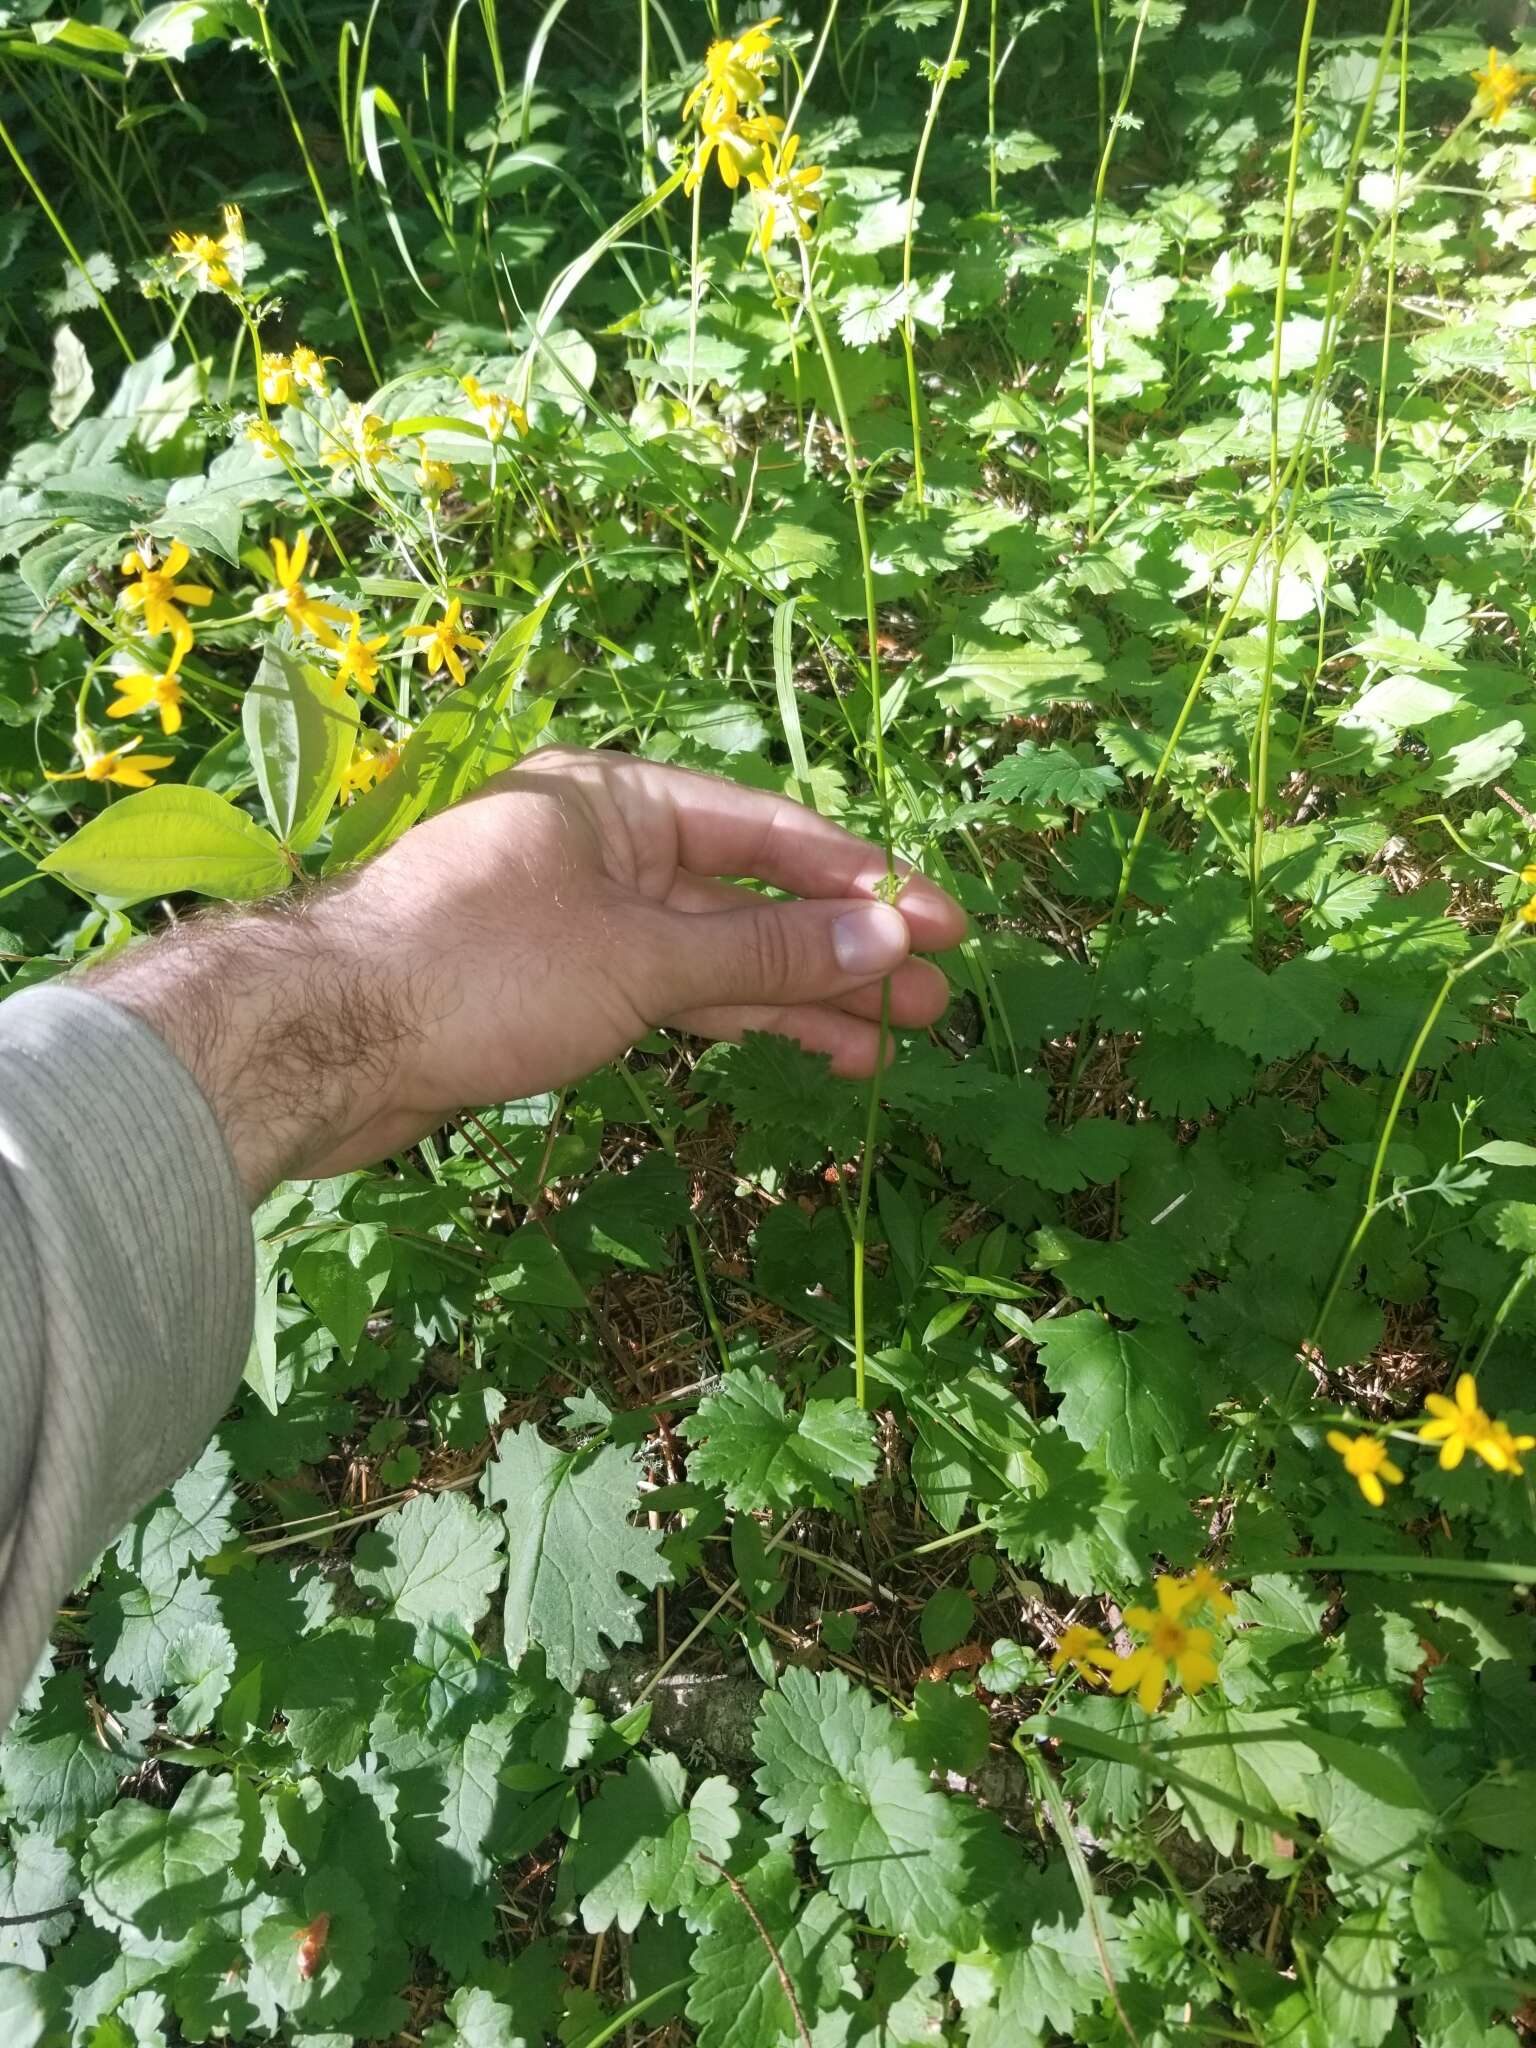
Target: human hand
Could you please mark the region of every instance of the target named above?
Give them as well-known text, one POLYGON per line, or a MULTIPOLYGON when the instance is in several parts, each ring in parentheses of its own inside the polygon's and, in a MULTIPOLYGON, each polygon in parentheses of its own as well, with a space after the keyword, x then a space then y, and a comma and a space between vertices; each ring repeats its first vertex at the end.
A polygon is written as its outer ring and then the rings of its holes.
POLYGON ((271 906, 198 916, 94 971, 88 985, 147 1020, 196 1076, 220 1118, 253 1201, 282 1178, 346 1170, 399 1150, 461 1108, 523 1097, 579 1079, 661 1024, 716 1040, 759 1030, 789 1035, 851 1077, 874 1071, 884 979, 889 978, 891 1022, 910 1028, 935 1021, 948 999, 943 974, 913 953, 951 947, 964 935, 964 913, 935 883, 913 876, 894 908, 876 898, 886 870, 880 851, 790 800, 614 752, 539 751, 461 804, 413 828, 382 855, 353 873, 271 906), (797 898, 778 902, 720 878, 756 878, 797 898))

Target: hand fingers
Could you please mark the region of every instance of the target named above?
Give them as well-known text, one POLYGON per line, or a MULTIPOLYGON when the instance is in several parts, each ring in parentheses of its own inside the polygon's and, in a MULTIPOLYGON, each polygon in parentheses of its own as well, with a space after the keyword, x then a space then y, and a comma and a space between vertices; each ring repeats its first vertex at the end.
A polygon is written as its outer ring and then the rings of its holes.
MULTIPOLYGON (((686 1011, 665 1021, 673 1027, 702 1038, 739 1042, 748 1032, 766 1032, 791 1038, 808 1051, 828 1056, 834 1072, 846 1078, 867 1078, 875 1070, 880 1035, 877 1026, 825 1005, 807 1004, 776 1007, 718 1006, 686 1011)), ((886 1063, 894 1056, 894 1045, 887 1041, 886 1063)))
POLYGON ((740 909, 692 913, 631 905, 629 934, 638 966, 649 983, 648 1014, 660 1018, 697 1008, 746 1005, 771 1007, 832 1001, 896 971, 907 958, 912 938, 905 917, 891 906, 869 901, 776 902, 747 898, 740 909))
MULTIPOLYGON (((926 1027, 942 1016, 949 1000, 948 982, 942 972, 928 960, 908 959, 889 978, 892 1025, 906 1029, 926 1027)), ((680 871, 667 900, 672 907, 690 913, 748 907, 762 899, 736 885, 680 871)), ((851 1014, 878 1021, 881 1013, 882 983, 877 981, 832 1000, 851 1014)))
MULTIPOLYGON (((852 898, 873 896, 886 877, 885 857, 877 848, 790 799, 685 769, 614 755, 602 755, 607 771, 631 780, 645 800, 664 804, 670 811, 680 865, 698 875, 753 877, 806 898, 852 898)), ((938 950, 958 944, 966 930, 965 914, 951 896, 904 863, 897 863, 898 874, 911 877, 898 898, 918 950, 938 950)))

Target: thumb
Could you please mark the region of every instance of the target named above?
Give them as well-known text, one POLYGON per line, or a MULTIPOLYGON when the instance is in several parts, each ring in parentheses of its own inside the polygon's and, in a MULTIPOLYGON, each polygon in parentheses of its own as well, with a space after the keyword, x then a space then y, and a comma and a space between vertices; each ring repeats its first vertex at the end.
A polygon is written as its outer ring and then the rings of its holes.
POLYGON ((714 913, 667 912, 664 936, 655 953, 661 1016, 716 1004, 770 1006, 832 999, 890 975, 908 956, 912 944, 906 920, 897 908, 867 899, 848 901, 761 901, 744 908, 714 913))

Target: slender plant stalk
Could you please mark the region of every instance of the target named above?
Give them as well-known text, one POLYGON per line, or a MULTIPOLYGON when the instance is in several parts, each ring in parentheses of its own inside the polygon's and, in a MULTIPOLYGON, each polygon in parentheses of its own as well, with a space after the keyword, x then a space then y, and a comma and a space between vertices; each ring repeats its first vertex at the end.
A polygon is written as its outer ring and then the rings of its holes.
POLYGON ((998 202, 998 177, 996 131, 996 103, 998 0, 990 0, 987 91, 988 127, 989 208, 995 214, 998 202))
POLYGON ((1398 78, 1398 129, 1393 171, 1392 210, 1390 220, 1382 347, 1372 474, 1372 483, 1379 482, 1383 455, 1388 434, 1387 403, 1391 347, 1397 279, 1397 243, 1403 170, 1406 150, 1407 93, 1411 0, 1403 0, 1398 78))
POLYGON ((914 161, 908 199, 902 261, 903 314, 902 333, 912 430, 914 467, 913 482, 916 501, 920 508, 925 502, 922 444, 922 417, 914 348, 915 324, 912 309, 912 249, 919 189, 926 156, 942 99, 954 66, 968 11, 969 0, 959 0, 949 49, 942 67, 932 85, 929 102, 914 161))
MULTIPOLYGON (((858 465, 857 450, 835 355, 815 300, 808 256, 802 251, 806 311, 826 370, 841 437, 861 559, 866 616, 871 747, 889 884, 895 885, 895 870, 885 756, 879 652, 878 612, 865 499, 866 484, 858 465)), ((888 980, 883 985, 876 1067, 870 1083, 858 1194, 852 1228, 855 1395, 861 1408, 867 1405, 867 1339, 865 1285, 865 1250, 882 1077, 890 1026, 888 980)))
MULTIPOLYGON (((1447 971, 1428 1009, 1398 1075, 1388 1112, 1378 1137, 1361 1213, 1336 1265, 1328 1289, 1304 1344, 1306 1349, 1319 1349, 1335 1302, 1379 1206, 1379 1194, 1387 1156, 1407 1095, 1425 1048, 1445 1006, 1458 983, 1503 951, 1517 927, 1513 920, 1499 931, 1493 942, 1465 961, 1447 971)), ((1295 1373, 1287 1406, 1293 1398, 1306 1365, 1300 1364, 1295 1373)))
POLYGON ((283 79, 268 19, 267 0, 255 0, 255 15, 260 27, 263 52, 306 171, 322 220, 349 306, 360 345, 371 374, 377 383, 381 376, 339 238, 317 169, 283 79))
POLYGON ((137 360, 136 354, 59 217, 21 155, 4 120, 0 118, 0 139, 79 274, 83 277, 130 364, 137 360))
POLYGON ((1096 399, 1096 339, 1094 321, 1098 240, 1103 203, 1115 139, 1132 93, 1142 37, 1152 0, 1141 0, 1115 117, 1105 133, 1104 114, 1105 92, 1104 59, 1099 14, 1099 0, 1094 0, 1094 23, 1099 52, 1100 126, 1102 139, 1092 207, 1084 309, 1084 327, 1087 404, 1087 502, 1086 535, 1090 543, 1095 539, 1097 444, 1096 399))
MULTIPOLYGON (((1311 41, 1317 13, 1317 0, 1307 0, 1299 42, 1286 177, 1284 210, 1273 316, 1274 329, 1270 369, 1269 475, 1269 586, 1264 667, 1250 769, 1250 930, 1257 937, 1265 817, 1268 795, 1270 731, 1278 634, 1280 578, 1284 547, 1280 509, 1280 412, 1286 304, 1311 41)), ((1283 523, 1288 536, 1292 514, 1283 523)))

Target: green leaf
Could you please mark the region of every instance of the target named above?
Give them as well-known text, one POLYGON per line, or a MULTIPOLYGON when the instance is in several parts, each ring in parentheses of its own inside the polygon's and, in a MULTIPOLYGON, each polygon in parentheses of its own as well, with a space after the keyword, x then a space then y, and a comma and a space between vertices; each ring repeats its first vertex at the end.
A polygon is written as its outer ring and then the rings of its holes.
POLYGON ((1002 1836, 981 1810, 944 1797, 906 1752, 889 1711, 839 1673, 821 1676, 792 1666, 759 1710, 753 1743, 762 1763, 754 1777, 772 1819, 806 1836, 835 1897, 881 1929, 920 1942, 942 1943, 950 1954, 978 1945, 999 1916, 1012 1875, 1002 1836))
POLYGON ((941 1586, 925 1602, 918 1616, 919 1632, 925 1654, 934 1661, 967 1639, 975 1620, 975 1606, 970 1596, 955 1586, 941 1586))
POLYGON ((988 795, 1004 802, 1024 802, 1040 808, 1090 809, 1100 805, 1108 794, 1120 785, 1120 776, 1114 768, 1085 759, 1081 753, 1055 744, 1044 748, 1026 740, 1012 755, 992 763, 982 778, 988 795))
POLYGON ((659 1553, 660 1535, 633 1527, 630 1517, 637 1507, 634 1458, 613 1444, 584 1452, 560 1452, 547 1445, 531 1423, 505 1434, 484 1479, 485 1500, 503 1511, 507 1530, 508 1574, 504 1621, 507 1658, 515 1667, 534 1646, 542 1650, 550 1676, 574 1691, 585 1673, 607 1668, 604 1639, 615 1648, 639 1639, 639 1598, 622 1583, 629 1579, 649 1590, 671 1579, 670 1569, 659 1553))
POLYGON ((1399 1995, 1396 1983, 1400 1947, 1389 1926, 1389 1903, 1384 1900, 1353 1912, 1342 1921, 1329 1940, 1317 1962, 1315 1992, 1318 2010, 1331 2048, 1378 2048, 1394 2029, 1399 1995))
POLYGON ((762 2048, 798 2040, 797 2024, 778 1966, 789 1980, 801 2018, 812 2025, 852 1982, 852 1947, 844 1914, 826 1890, 804 1896, 790 1855, 774 1848, 737 1879, 747 1904, 729 1887, 719 1885, 708 1900, 709 1926, 694 1948, 687 2011, 698 2032, 698 2048, 762 2048), (752 1914, 766 1930, 776 1956, 765 1943, 752 1914))
POLYGON ((496 1518, 477 1508, 460 1493, 446 1491, 416 1498, 384 1518, 357 1540, 352 1573, 359 1586, 381 1599, 391 1615, 408 1622, 429 1622, 451 1617, 468 1632, 483 1618, 502 1575, 500 1532, 496 1518))
POLYGON ((782 1388, 756 1366, 729 1372, 717 1393, 707 1397, 682 1429, 690 1445, 689 1474, 698 1484, 719 1488, 732 1510, 749 1512, 769 1506, 784 1508, 808 1502, 846 1515, 849 1508, 847 1488, 870 1483, 877 1469, 871 1421, 851 1399, 812 1399, 796 1415, 787 1414, 782 1388))
POLYGON ((663 1754, 632 1759, 623 1774, 605 1779, 596 1799, 583 1808, 580 1833, 568 1862, 569 1877, 582 1901, 582 1922, 589 1932, 598 1933, 616 1924, 625 1935, 633 1933, 647 1909, 659 1916, 675 1910, 694 1926, 700 1897, 720 1883, 720 1874, 700 1857, 725 1865, 739 1827, 735 1790, 724 1777, 707 1778, 685 1803, 686 1773, 678 1758, 663 1754))
POLYGON ((1182 1697, 1167 1718, 1175 1739, 1165 1746, 1179 1773, 1169 1795, 1223 1856, 1233 1855, 1240 1823, 1250 1828, 1250 1853, 1263 1856, 1268 1850, 1269 1816, 1277 1816, 1282 1825, 1314 1810, 1313 1782, 1320 1767, 1316 1754, 1298 1737, 1286 1713, 1266 1709, 1242 1710, 1205 1697, 1197 1700, 1182 1697))
POLYGON ((307 1873, 299 1898, 261 1920, 249 1942, 251 1987, 255 1995, 304 2020, 306 2028, 332 2025, 348 2016, 364 1997, 377 1945, 374 1912, 356 1877, 341 1865, 322 1865, 307 1873))
POLYGON ((304 851, 318 835, 334 802, 353 749, 358 725, 358 709, 350 694, 314 666, 269 642, 242 705, 243 729, 268 817, 280 841, 297 853, 304 851))
POLYGON ((44 1969, 47 1965, 46 1949, 57 1947, 68 1933, 74 1920, 73 1903, 78 1895, 73 1859, 67 1850, 44 1833, 13 1829, 8 1850, 0 1852, 0 1968, 44 1969))
POLYGON ((1085 1448, 1101 1447, 1110 1472, 1130 1474, 1154 1465, 1159 1454, 1182 1457, 1196 1450, 1205 1426, 1199 1356, 1182 1324, 1149 1322, 1132 1329, 1118 1329, 1093 1311, 1083 1311, 1034 1326, 1048 1385, 1060 1398, 1060 1422, 1067 1435, 1085 1448))
POLYGON ((334 1336, 343 1356, 352 1357, 385 1287, 394 1262, 395 1247, 385 1226, 359 1223, 344 1231, 319 1233, 307 1240, 291 1259, 289 1270, 294 1288, 334 1336))
POLYGON ((142 1936, 180 1938, 253 1875, 260 1832, 254 1791, 243 1780, 202 1772, 187 1782, 170 1810, 125 1800, 98 1819, 88 1836, 82 1859, 83 1899, 90 1917, 111 1934, 135 1927, 142 1936))
POLYGON ((120 908, 154 897, 189 892, 228 901, 246 901, 269 895, 286 886, 291 871, 275 839, 225 798, 204 787, 158 785, 111 804, 37 863, 41 872, 54 874, 120 908))

